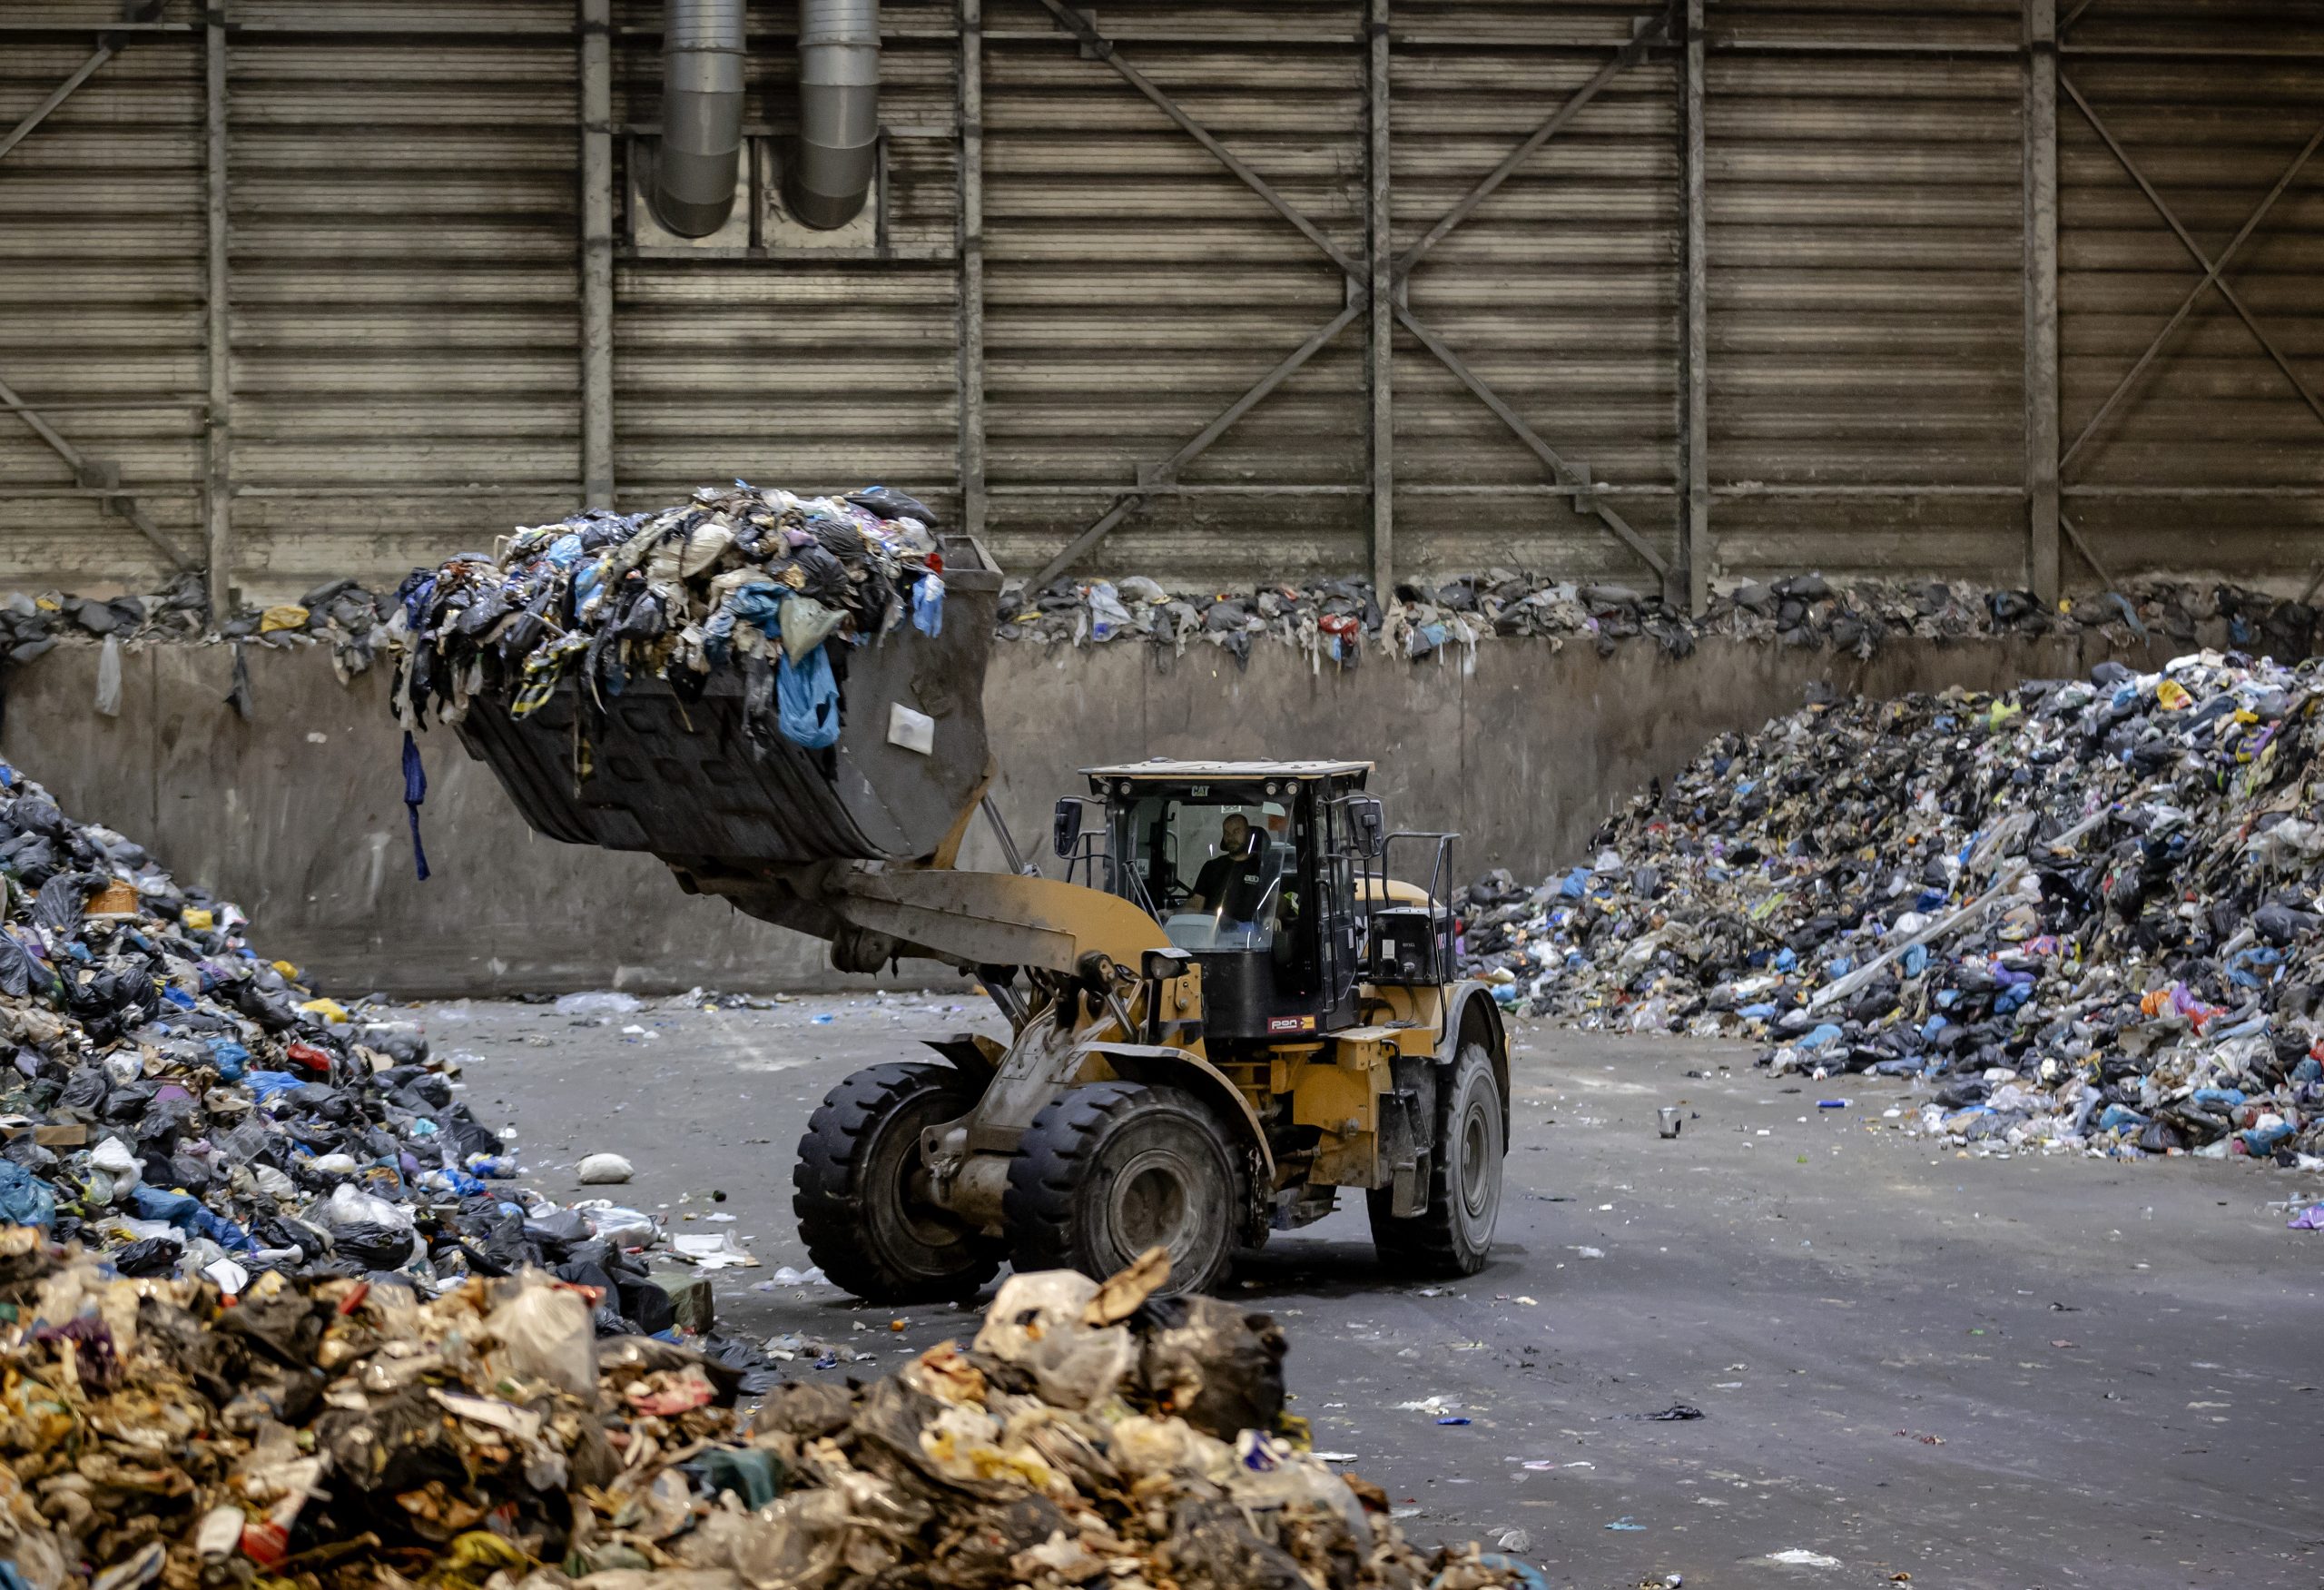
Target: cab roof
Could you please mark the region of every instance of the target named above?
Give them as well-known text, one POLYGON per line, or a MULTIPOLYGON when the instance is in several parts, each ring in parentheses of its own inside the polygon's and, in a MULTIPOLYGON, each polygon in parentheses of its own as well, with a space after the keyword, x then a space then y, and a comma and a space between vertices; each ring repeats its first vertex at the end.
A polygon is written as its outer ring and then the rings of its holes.
POLYGON ((1234 781, 1265 778, 1307 780, 1369 774, 1375 765, 1367 761, 1202 761, 1154 758, 1143 762, 1086 767, 1079 771, 1089 778, 1167 780, 1206 779, 1234 781))

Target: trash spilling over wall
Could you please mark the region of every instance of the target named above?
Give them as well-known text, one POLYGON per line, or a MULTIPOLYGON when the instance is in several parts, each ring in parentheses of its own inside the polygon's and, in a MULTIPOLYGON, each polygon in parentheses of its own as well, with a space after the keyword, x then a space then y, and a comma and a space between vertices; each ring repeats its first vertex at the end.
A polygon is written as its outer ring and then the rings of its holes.
POLYGON ((1535 637, 1590 643, 1602 653, 1643 637, 1671 657, 1687 657, 1703 637, 1721 636, 1869 658, 1889 640, 2104 631, 2119 642, 2198 643, 2200 626, 2219 626, 2222 644, 2294 661, 2311 655, 2318 612, 2306 605, 2231 587, 2159 583, 2083 596, 2047 610, 2028 593, 1938 582, 1870 582, 1838 588, 1817 573, 1745 585, 1714 596, 1699 617, 1667 606, 1659 595, 1615 584, 1578 583, 1497 568, 1438 582, 1399 585, 1384 607, 1368 579, 1331 578, 1225 595, 1179 594, 1143 577, 1055 586, 1029 597, 1018 587, 1004 588, 1000 637, 1078 646, 1142 638, 1179 657, 1197 642, 1219 647, 1242 661, 1262 639, 1289 646, 1321 665, 1356 666, 1367 646, 1385 658, 1413 660, 1494 637, 1535 637))
MULTIPOLYGON (((1366 649, 1385 659, 1416 660, 1492 638, 1536 637, 1588 644, 1604 653, 1638 639, 1683 657, 1706 636, 1728 637, 1868 659, 1891 640, 2103 632, 2118 643, 2215 644, 2294 662, 2316 649, 2318 608, 2249 588, 2157 581, 2073 597, 2046 610, 2029 593, 1941 581, 1835 583, 1814 572, 1715 592, 1702 616, 1688 616, 1649 590, 1498 569, 1399 585, 1384 607, 1365 578, 1326 578, 1227 593, 1176 589, 1142 575, 1056 585, 1036 594, 1006 585, 996 635, 1004 640, 1082 647, 1142 640, 1174 656, 1209 644, 1243 661, 1261 641, 1292 647, 1321 665, 1358 666, 1366 649)), ((24 664, 64 640, 220 640, 275 647, 327 644, 342 677, 364 670, 386 644, 399 597, 336 579, 284 604, 244 609, 212 627, 198 576, 186 575, 156 594, 101 599, 15 593, 0 608, 0 657, 24 664)), ((782 492, 751 494, 833 523, 891 513, 931 529, 937 522, 906 495, 877 487, 851 499, 802 499, 782 492)), ((570 534, 600 555, 619 524, 642 527, 663 515, 587 514, 514 535, 536 554, 570 534)), ((541 569, 520 570, 480 551, 453 560, 467 568, 442 589, 446 606, 468 607, 487 564, 502 570, 504 590, 522 589, 525 610, 539 594, 541 569)), ((687 604, 657 603, 628 618, 631 639, 681 604, 710 612, 731 594, 687 574, 687 604)), ((742 493, 707 487, 672 514, 753 514, 755 504, 715 506, 742 493)), ((475 656, 482 618, 468 617, 475 627, 442 637, 452 656, 475 656)), ((883 606, 852 615, 861 627, 894 621, 883 606)), ((621 623, 602 601, 591 618, 595 635, 621 623)), ((751 613, 737 609, 743 650, 755 649, 751 613)), ((714 572, 733 573, 738 558, 723 556, 714 572)), ((537 645, 542 633, 527 625, 522 635, 537 645)), ((916 576, 906 601, 919 603, 916 576)), ((853 548, 836 538, 842 561, 853 548)))
POLYGON ((389 628, 400 654, 397 716, 416 726, 430 714, 458 723, 473 694, 497 684, 511 691, 510 715, 520 717, 544 705, 562 680, 574 676, 602 697, 617 695, 634 672, 663 677, 697 700, 714 668, 731 666, 746 677, 746 728, 817 750, 836 743, 845 641, 871 639, 911 622, 932 636, 941 629, 945 595, 942 558, 930 528, 935 516, 914 499, 879 486, 833 499, 737 484, 730 489, 703 488, 687 502, 645 514, 591 510, 556 524, 518 529, 496 556, 460 553, 434 571, 416 570, 400 587, 389 628))
POLYGON ((0 1299, 12 1317, 0 1345, 0 1545, 28 1590, 215 1584, 556 1587, 579 1580, 597 1590, 810 1590, 838 1585, 1184 1586, 1184 1590, 1461 1590, 1541 1582, 1533 1570, 1467 1546, 1423 1555, 1403 1541, 1381 1490, 1308 1453, 1299 1421, 1283 1416, 1282 1337, 1268 1320, 1206 1298, 1153 1299, 1160 1251, 1103 1284, 1061 1271, 1011 1277, 969 1347, 943 1342, 871 1384, 781 1383, 747 1412, 739 1376, 713 1358, 646 1337, 596 1338, 591 1290, 539 1273, 467 1280, 433 1298, 362 1277, 265 1277, 231 1306, 209 1281, 134 1279, 21 1227, 0 1231, 0 1299))
POLYGON ((2323 667, 2204 651, 2141 676, 2108 661, 2084 680, 2033 681, 2000 696, 1964 692, 1808 706, 1748 735, 1715 739, 1679 777, 1635 800, 1600 832, 1594 860, 1528 890, 1501 874, 1470 886, 1466 950, 1507 1004, 1589 1025, 1758 1040, 1774 1071, 1915 1077, 1934 1091, 1917 1113, 1925 1131, 1985 1148, 2083 1147, 2126 1157, 2180 1151, 2324 1169, 2324 821, 2317 817, 2323 667))

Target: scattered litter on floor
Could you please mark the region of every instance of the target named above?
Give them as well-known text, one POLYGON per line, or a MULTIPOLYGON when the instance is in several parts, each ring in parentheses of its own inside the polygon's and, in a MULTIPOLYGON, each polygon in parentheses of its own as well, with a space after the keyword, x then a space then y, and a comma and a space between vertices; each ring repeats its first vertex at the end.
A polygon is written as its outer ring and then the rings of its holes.
POLYGON ((559 1015, 589 1017, 635 1013, 643 1008, 643 1002, 635 996, 620 991, 596 991, 569 993, 556 999, 553 1008, 559 1015))
POLYGON ((1841 1566, 1839 1559, 1801 1548, 1789 1548, 1768 1554, 1763 1560, 1778 1565, 1812 1567, 1822 1569, 1841 1566))
POLYGON ((585 1185, 617 1184, 628 1182, 634 1174, 634 1168, 630 1160, 617 1153, 599 1152, 586 1156, 576 1167, 576 1180, 585 1185))
POLYGON ((2324 825, 2308 817, 2322 790, 2324 666, 2199 652, 2145 675, 2102 662, 2087 680, 2034 681, 1997 696, 1965 691, 1805 707, 1749 736, 1721 736, 1671 783, 1634 802, 1600 832, 1596 858, 1527 892, 1498 874, 1467 891, 1469 952, 1505 1002, 1588 1025, 1760 1040, 1773 1072, 1912 1077, 1932 1091, 1910 1120, 1915 1131, 1983 1151, 2082 1147, 2125 1157, 2183 1151, 2324 1170, 2324 825))

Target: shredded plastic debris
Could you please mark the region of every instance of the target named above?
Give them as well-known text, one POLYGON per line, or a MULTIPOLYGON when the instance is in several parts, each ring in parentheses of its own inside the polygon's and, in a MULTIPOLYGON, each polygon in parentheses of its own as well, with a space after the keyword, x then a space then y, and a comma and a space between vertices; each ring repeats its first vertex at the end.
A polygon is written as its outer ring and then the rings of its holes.
POLYGON ((1216 1422, 1147 1350, 1167 1324, 1132 1299, 1117 1324, 1086 1277, 1040 1272, 1010 1279, 970 1346, 942 1342, 870 1384, 779 1383, 750 1411, 738 1375, 715 1358, 640 1336, 597 1339, 590 1325, 594 1291, 539 1273, 468 1280, 433 1299, 361 1278, 264 1276, 231 1308, 209 1281, 132 1279, 22 1226, 0 1231, 0 1368, 9 1392, 0 1427, 0 1547, 32 1590, 261 1582, 354 1590, 387 1585, 684 1586, 685 1590, 813 1590, 846 1583, 987 1588, 1097 1583, 1199 1590, 1468 1590, 1538 1581, 1523 1565, 1466 1546, 1424 1555, 1403 1541, 1380 1488, 1305 1451, 1281 1413, 1280 1341, 1263 1317, 1234 1315, 1232 1330, 1271 1346, 1212 1369, 1238 1385, 1225 1400, 1266 1413, 1256 1427, 1216 1422))
POLYGON ((1635 801, 1600 833, 1596 859, 1527 891, 1498 874, 1467 891, 1467 949, 1506 1002, 1592 1025, 1759 1039, 1774 1071, 1911 1076, 1934 1091, 1916 1114, 1920 1131, 1979 1148, 2082 1147, 2128 1157, 2182 1151, 2324 1169, 2324 825, 2318 822, 2320 665, 2201 652, 2142 676, 2106 662, 2086 681, 2033 681, 2000 696, 1965 692, 1805 707, 1748 736, 1722 736, 1669 785, 1635 801))

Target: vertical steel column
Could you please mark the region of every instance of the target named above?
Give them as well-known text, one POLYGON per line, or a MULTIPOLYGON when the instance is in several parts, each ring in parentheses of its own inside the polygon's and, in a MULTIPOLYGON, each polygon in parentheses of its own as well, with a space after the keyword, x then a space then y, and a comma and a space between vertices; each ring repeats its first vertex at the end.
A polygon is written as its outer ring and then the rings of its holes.
POLYGON ((579 239, 581 481, 585 506, 612 508, 615 500, 613 193, 610 59, 610 0, 578 0, 579 69, 578 118, 580 235, 579 239))
POLYGON ((982 153, 981 0, 960 0, 958 112, 960 135, 958 240, 960 306, 957 350, 960 525, 968 534, 982 535, 987 521, 982 153))
POLYGON ((2044 607, 2053 607, 2060 595, 2060 373, 2059 370, 2057 74, 2055 0, 2025 0, 2024 181, 2024 377, 2025 499, 2028 518, 2028 572, 2031 589, 2044 607))
POLYGON ((226 618, 233 604, 231 460, 232 394, 229 232, 228 93, 225 0, 219 0, 204 13, 206 261, 205 271, 205 354, 207 368, 204 508, 206 587, 213 623, 226 618))
POLYGON ((1681 211, 1683 225, 1683 335, 1680 359, 1682 427, 1680 446, 1682 523, 1681 548, 1689 612, 1699 616, 1707 608, 1713 553, 1709 527, 1710 497, 1708 476, 1707 315, 1707 239, 1704 107, 1704 0, 1687 0, 1681 85, 1681 211))
POLYGON ((1377 598, 1384 605, 1393 590, 1393 500, 1394 422, 1393 370, 1393 255, 1391 154, 1391 76, 1390 0, 1369 0, 1367 88, 1368 135, 1367 220, 1369 321, 1366 364, 1370 412, 1370 568, 1377 598))

